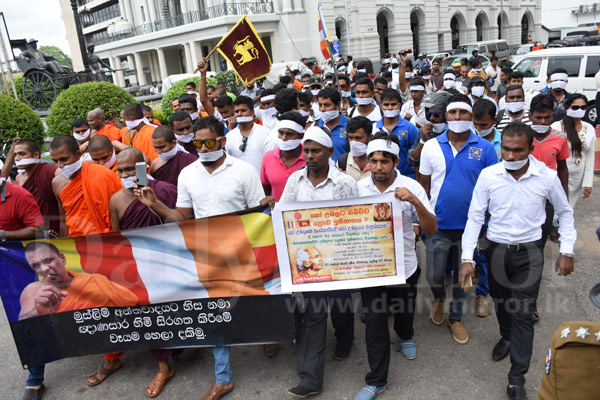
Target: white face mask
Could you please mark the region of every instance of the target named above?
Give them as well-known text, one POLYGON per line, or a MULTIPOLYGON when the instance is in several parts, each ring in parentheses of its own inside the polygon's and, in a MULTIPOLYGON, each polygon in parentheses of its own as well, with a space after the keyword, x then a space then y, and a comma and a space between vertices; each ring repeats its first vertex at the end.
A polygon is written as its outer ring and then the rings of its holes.
POLYGON ((185 143, 189 143, 194 139, 195 135, 192 131, 191 133, 183 135, 179 135, 175 134, 176 139, 180 142, 185 143))
POLYGON ((224 154, 223 148, 215 151, 203 153, 199 153, 199 158, 201 162, 214 162, 221 158, 224 154))
POLYGON ((132 121, 125 121, 126 123, 127 128, 130 130, 132 130, 136 128, 142 123, 144 119, 142 119, 144 118, 132 121))
POLYGON ((190 117, 193 120, 191 121, 195 121, 198 117, 197 113, 195 112, 191 113, 189 113, 190 117))
POLYGON ((158 155, 161 159, 162 160, 166 162, 168 161, 176 155, 178 150, 176 146, 167 152, 159 153, 158 155))
POLYGON ((445 123, 437 123, 433 125, 433 128, 432 128, 435 133, 441 133, 445 131, 448 127, 448 124, 444 122, 445 123))
POLYGON ((326 83, 326 85, 332 85, 333 81, 331 80, 327 80, 326 83))
POLYGON ((395 118, 399 116, 400 110, 396 110, 398 109, 394 110, 384 110, 383 112, 383 116, 386 118, 395 118))
POLYGON ((277 109, 274 107, 270 107, 266 109, 265 110, 266 114, 271 116, 275 116, 273 115, 277 114, 277 109))
POLYGON ((345 98, 351 97, 351 92, 345 91, 341 91, 341 96, 345 98))
POLYGON ((68 179, 76 172, 82 168, 83 161, 80 159, 75 162, 71 164, 63 166, 62 168, 59 168, 60 172, 68 179))
POLYGON ((423 77, 424 80, 429 80, 431 79, 431 75, 426 75, 424 76, 423 77))
POLYGON ((292 84, 288 84, 287 87, 289 89, 293 88, 293 85, 292 84))
POLYGON ((580 119, 584 117, 585 115, 586 110, 584 109, 577 110, 567 109, 567 113, 566 111, 567 116, 580 119))
POLYGON ((485 87, 479 86, 475 86, 477 87, 472 87, 471 90, 472 95, 476 97, 481 97, 484 95, 485 87))
POLYGON ((532 124, 531 127, 535 132, 540 133, 547 133, 550 127, 547 125, 536 125, 532 124))
POLYGON ((411 72, 405 72, 405 79, 409 79, 413 77, 415 75, 411 72))
POLYGON ((357 69, 357 72, 361 73, 365 73, 368 71, 365 69, 357 69))
POLYGON ((552 82, 549 85, 548 83, 548 87, 552 89, 565 89, 567 85, 567 82, 560 80, 552 82))
POLYGON ((528 158, 527 158, 523 160, 511 161, 502 160, 503 166, 504 166, 506 170, 510 170, 513 171, 518 170, 527 164, 528 160, 528 158))
POLYGON ((524 109, 525 105, 525 102, 506 102, 505 106, 507 111, 511 112, 512 113, 516 113, 520 112, 524 109))
POLYGON ((130 176, 132 177, 121 178, 121 181, 123 185, 126 189, 133 189, 136 184, 136 176, 130 176))
POLYGON ((474 68, 470 71, 473 72, 475 74, 479 74, 483 71, 482 69, 474 68))
POLYGON ((84 140, 88 138, 90 134, 90 129, 88 129, 82 134, 73 133, 74 138, 79 141, 80 141, 84 140))
POLYGON ((253 122, 253 117, 251 116, 239 116, 241 117, 237 117, 236 120, 238 123, 242 123, 253 122))
POLYGON ((476 133, 481 137, 486 137, 492 133, 494 129, 494 128, 492 125, 491 127, 486 129, 480 130, 476 130, 476 133))
POLYGON ((111 168, 115 165, 116 161, 116 154, 114 149, 111 157, 108 161, 104 163, 105 166, 110 169, 111 168))
POLYGON ((327 111, 321 112, 321 119, 325 122, 323 123, 327 123, 337 118, 338 117, 340 112, 338 110, 334 110, 332 111, 327 111))
POLYGON ((448 121, 448 129, 453 132, 456 133, 461 133, 469 131, 469 130, 471 126, 471 121, 448 121))
POLYGON ((302 139, 297 139, 287 140, 285 141, 279 138, 278 138, 277 142, 278 146, 281 151, 289 151, 297 149, 301 144, 302 139))
POLYGON ((301 75, 297 75, 296 77, 295 75, 295 79, 300 81, 301 79, 301 75))
POLYGON ((320 90, 321 89, 311 89, 310 91, 313 96, 317 96, 319 94, 320 90))
POLYGON ((367 144, 353 140, 349 142, 350 146, 350 150, 353 157, 359 157, 365 155, 367 150, 367 144))
POLYGON ((443 82, 444 87, 447 89, 451 89, 456 87, 456 81, 447 80, 443 82))
POLYGON ((370 105, 371 104, 373 99, 371 98, 356 98, 356 101, 358 105, 362 105, 362 106, 366 105, 370 105))
POLYGON ((18 167, 23 166, 29 165, 38 164, 40 163, 40 159, 36 158, 23 158, 25 159, 17 160, 16 159, 15 163, 18 167))
POLYGON ((301 109, 297 110, 297 111, 302 117, 306 117, 309 116, 309 112, 301 109))

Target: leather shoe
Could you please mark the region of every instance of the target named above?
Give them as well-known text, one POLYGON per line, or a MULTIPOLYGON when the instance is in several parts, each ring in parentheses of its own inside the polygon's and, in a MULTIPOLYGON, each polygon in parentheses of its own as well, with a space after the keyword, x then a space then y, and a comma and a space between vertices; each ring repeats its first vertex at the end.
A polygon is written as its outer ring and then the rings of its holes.
POLYGON ((234 386, 233 382, 226 385, 214 384, 209 390, 200 400, 217 400, 233 390, 234 386))
POLYGON ((503 338, 494 346, 492 356, 494 361, 499 361, 507 357, 510 353, 510 341, 507 340, 503 338))
POLYGON ((511 400, 528 400, 525 389, 523 386, 512 385, 508 385, 507 387, 507 391, 508 395, 511 400))
POLYGON ((265 344, 263 348, 264 348, 264 352, 267 357, 273 357, 278 354, 279 348, 279 344, 277 343, 273 343, 275 344, 265 344))

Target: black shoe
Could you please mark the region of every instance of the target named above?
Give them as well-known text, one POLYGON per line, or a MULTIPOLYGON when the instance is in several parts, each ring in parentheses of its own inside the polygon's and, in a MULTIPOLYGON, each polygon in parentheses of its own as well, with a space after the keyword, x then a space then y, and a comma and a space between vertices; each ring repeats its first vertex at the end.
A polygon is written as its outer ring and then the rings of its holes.
POLYGON ((351 345, 349 346, 342 345, 338 342, 336 346, 333 358, 337 361, 341 361, 349 357, 349 356, 351 352, 351 345))
POLYGON ((22 399, 25 400, 38 400, 42 399, 42 398, 45 388, 43 384, 38 389, 26 388, 22 399))
POLYGON ((510 353, 510 341, 507 340, 503 338, 494 346, 492 356, 494 361, 499 361, 507 357, 510 353))
POLYGON ((304 398, 315 395, 320 394, 320 391, 312 390, 309 389, 300 385, 299 385, 289 390, 288 389, 288 394, 292 396, 300 398, 304 398))
POLYGON ((526 393, 526 392, 523 386, 511 385, 509 384, 507 387, 507 391, 508 395, 511 400, 528 400, 526 393))

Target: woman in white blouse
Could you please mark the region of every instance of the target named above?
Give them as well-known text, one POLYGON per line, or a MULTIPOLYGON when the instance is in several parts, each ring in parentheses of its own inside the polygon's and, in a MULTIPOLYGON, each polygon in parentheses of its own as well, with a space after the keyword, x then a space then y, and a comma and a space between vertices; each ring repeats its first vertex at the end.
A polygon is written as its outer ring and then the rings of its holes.
POLYGON ((565 102, 565 107, 567 110, 567 114, 563 119, 552 124, 551 128, 564 132, 567 136, 571 156, 567 161, 569 176, 568 184, 569 194, 569 203, 573 209, 579 198, 585 199, 590 196, 592 190, 593 182, 595 147, 596 136, 594 127, 590 124, 582 120, 587 109, 587 99, 583 94, 576 93, 570 95, 565 102))

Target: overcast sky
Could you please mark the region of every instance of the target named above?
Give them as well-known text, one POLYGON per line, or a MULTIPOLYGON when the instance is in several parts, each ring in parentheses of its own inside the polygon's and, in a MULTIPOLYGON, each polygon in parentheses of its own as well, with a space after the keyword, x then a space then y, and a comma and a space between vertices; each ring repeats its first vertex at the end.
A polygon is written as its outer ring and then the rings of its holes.
POLYGON ((26 39, 35 38, 39 41, 38 46, 57 46, 67 54, 70 55, 64 24, 61 18, 61 12, 59 0, 7 0, 2 2, 0 9, 4 14, 5 19, 9 34, 11 39, 26 39))

